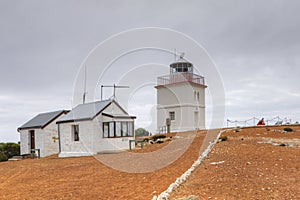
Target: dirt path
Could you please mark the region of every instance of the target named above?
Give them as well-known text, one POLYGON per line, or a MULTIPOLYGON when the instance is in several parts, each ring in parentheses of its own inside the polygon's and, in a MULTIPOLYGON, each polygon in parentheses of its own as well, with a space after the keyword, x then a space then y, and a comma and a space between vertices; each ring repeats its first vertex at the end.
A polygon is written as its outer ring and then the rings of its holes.
MULTIPOLYGON (((199 150, 201 146, 206 132, 201 130, 196 136, 194 140, 187 150, 178 160, 159 170, 146 173, 129 173, 115 170, 102 164, 94 157, 66 158, 49 157, 38 160, 26 160, 0 163, 0 199, 152 199, 153 196, 160 193, 166 189, 169 185, 172 182, 189 168, 199 155, 199 150)), ((168 154, 155 155, 151 160, 158 159, 168 159, 167 155, 171 155, 172 150, 176 154, 176 148, 172 145, 173 150, 168 149, 168 154)), ((161 148, 159 144, 151 147, 151 152, 161 148)), ((116 159, 121 154, 117 154, 110 158, 116 159)), ((147 152, 146 148, 140 151, 143 153, 147 152)), ((166 144, 164 147, 170 146, 166 144)))

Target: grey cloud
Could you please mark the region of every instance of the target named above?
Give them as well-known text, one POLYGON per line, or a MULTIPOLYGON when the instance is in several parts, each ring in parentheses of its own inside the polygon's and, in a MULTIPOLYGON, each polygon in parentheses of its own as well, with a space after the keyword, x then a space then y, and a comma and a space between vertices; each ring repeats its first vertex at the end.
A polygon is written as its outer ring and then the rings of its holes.
MULTIPOLYGON (((300 116, 298 103, 300 99, 299 95, 300 57, 300 42, 298 38, 300 34, 300 22, 298 15, 299 1, 294 0, 236 1, 232 0, 192 1, 187 2, 175 1, 46 1, 29 0, 25 1, 16 1, 2 0, 0 4, 0 92, 0 141, 18 140, 17 126, 24 122, 39 112, 48 111, 64 108, 68 109, 72 106, 73 84, 81 63, 93 47, 113 34, 132 28, 150 26, 158 26, 174 29, 190 36, 205 47, 217 65, 224 82, 225 91, 228 101, 227 116, 239 118, 248 117, 255 115, 273 115, 277 114, 290 115, 298 121, 300 116)), ((131 65, 132 61, 126 60, 115 64, 131 65)), ((159 60, 167 65, 174 60, 159 60)), ((135 63, 143 62, 142 59, 135 63)))

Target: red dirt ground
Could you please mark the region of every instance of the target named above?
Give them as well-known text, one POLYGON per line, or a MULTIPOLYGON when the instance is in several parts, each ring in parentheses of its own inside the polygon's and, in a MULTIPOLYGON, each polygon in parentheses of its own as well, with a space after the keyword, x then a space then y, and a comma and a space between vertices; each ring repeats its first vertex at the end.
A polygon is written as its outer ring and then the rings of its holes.
MULTIPOLYGON (((199 155, 200 151, 204 149, 202 145, 204 139, 206 145, 216 134, 210 134, 205 138, 205 131, 199 131, 187 151, 176 161, 164 168, 148 173, 130 173, 118 171, 106 166, 93 157, 67 158, 58 158, 54 156, 40 159, 4 162, 0 164, 0 199, 151 199, 162 192, 194 163, 199 155)), ((285 134, 273 131, 273 129, 282 131, 283 127, 269 127, 269 132, 266 127, 243 129, 239 132, 234 132, 230 130, 222 135, 228 135, 228 140, 217 144, 208 159, 204 161, 184 184, 173 193, 171 199, 177 199, 185 196, 196 195, 200 199, 300 199, 300 161, 300 147, 293 148, 285 146, 274 146, 270 144, 261 144, 257 142, 267 142, 263 138, 281 139, 280 144, 286 139, 300 138, 300 127, 291 127, 296 131, 285 134), (214 165, 210 163, 224 161, 224 163, 214 165)), ((170 145, 162 144, 157 144, 132 152, 145 153, 152 152, 170 145)))
POLYGON ((267 127, 243 129, 239 132, 229 131, 222 134, 228 136, 228 140, 217 144, 209 156, 197 169, 186 182, 173 193, 171 199, 178 199, 185 196, 194 195, 201 199, 267 199, 300 199, 300 126, 291 127, 296 131, 284 134, 278 131, 284 127, 267 127), (270 140, 267 138, 273 138, 279 144, 293 143, 294 148, 283 146, 275 146, 259 142, 270 140), (216 164, 210 164, 221 161, 224 163, 216 164))
MULTIPOLYGON (((115 170, 104 165, 93 157, 67 158, 58 158, 55 156, 39 159, 28 159, 20 161, 12 161, 0 163, 0 199, 151 199, 154 195, 162 192, 173 182, 192 165, 193 161, 199 156, 199 148, 203 141, 206 131, 200 131, 195 139, 183 156, 168 166, 156 171, 148 173, 128 173, 115 170)), ((145 148, 141 150, 145 152, 161 148, 158 143, 150 148, 145 148)))

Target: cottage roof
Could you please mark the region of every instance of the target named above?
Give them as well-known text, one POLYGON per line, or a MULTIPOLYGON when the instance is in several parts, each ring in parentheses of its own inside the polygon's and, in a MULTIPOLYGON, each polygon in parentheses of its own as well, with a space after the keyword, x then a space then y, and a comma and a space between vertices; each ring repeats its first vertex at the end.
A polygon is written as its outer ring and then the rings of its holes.
POLYGON ((58 122, 57 120, 57 124, 62 123, 77 121, 90 120, 94 119, 98 114, 99 114, 113 102, 123 111, 125 115, 128 115, 126 111, 116 102, 113 100, 102 100, 104 101, 99 101, 83 104, 81 104, 72 109, 73 110, 59 120, 58 122))
POLYGON ((118 118, 122 119, 122 118, 126 119, 127 118, 134 119, 137 117, 135 116, 130 116, 127 114, 114 114, 102 113, 103 116, 105 116, 113 118, 118 118))
POLYGON ((24 129, 40 128, 42 129, 52 122, 53 121, 62 114, 64 113, 65 114, 70 111, 62 110, 60 110, 58 111, 49 112, 45 113, 41 113, 36 116, 24 124, 20 127, 19 126, 18 131, 24 129))

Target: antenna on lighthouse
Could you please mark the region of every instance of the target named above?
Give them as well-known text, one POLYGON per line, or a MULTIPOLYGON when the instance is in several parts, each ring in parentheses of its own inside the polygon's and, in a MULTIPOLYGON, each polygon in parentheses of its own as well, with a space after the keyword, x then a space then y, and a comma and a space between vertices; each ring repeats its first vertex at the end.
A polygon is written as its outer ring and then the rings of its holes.
POLYGON ((176 47, 174 50, 174 60, 176 63, 176 47))
POLYGON ((180 59, 184 59, 183 58, 185 54, 186 53, 182 52, 180 54, 180 59))

